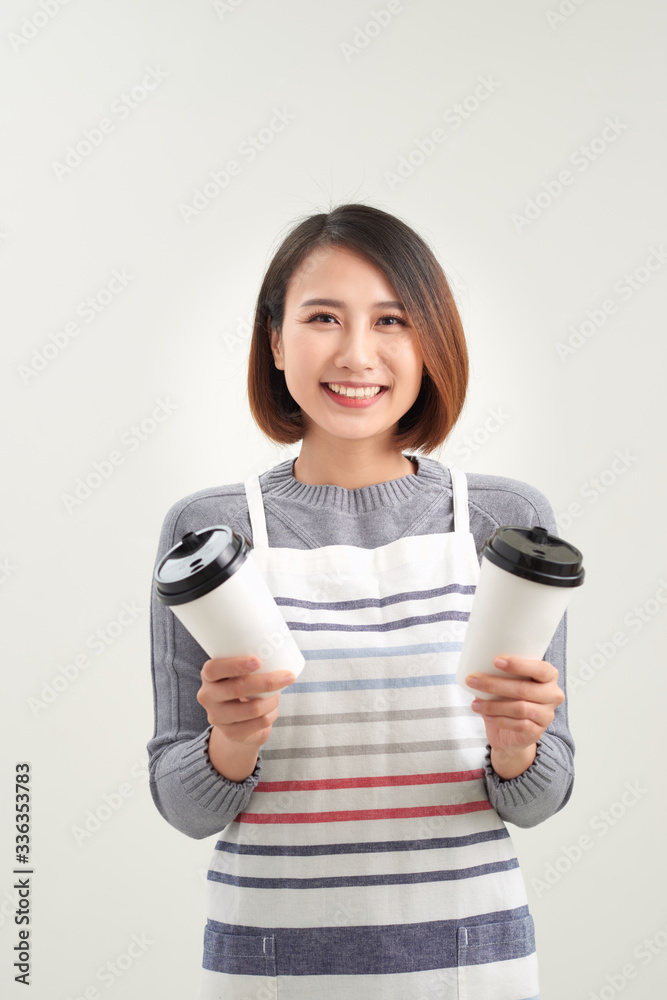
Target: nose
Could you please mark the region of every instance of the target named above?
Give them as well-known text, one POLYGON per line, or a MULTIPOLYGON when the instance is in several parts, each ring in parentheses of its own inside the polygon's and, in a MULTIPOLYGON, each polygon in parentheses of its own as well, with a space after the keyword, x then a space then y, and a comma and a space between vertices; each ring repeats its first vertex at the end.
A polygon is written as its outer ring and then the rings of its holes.
POLYGON ((351 372, 361 372, 367 369, 376 369, 378 365, 378 348, 377 339, 379 335, 369 328, 368 321, 363 318, 359 318, 349 322, 341 333, 340 341, 336 353, 335 362, 339 367, 347 369, 351 372))

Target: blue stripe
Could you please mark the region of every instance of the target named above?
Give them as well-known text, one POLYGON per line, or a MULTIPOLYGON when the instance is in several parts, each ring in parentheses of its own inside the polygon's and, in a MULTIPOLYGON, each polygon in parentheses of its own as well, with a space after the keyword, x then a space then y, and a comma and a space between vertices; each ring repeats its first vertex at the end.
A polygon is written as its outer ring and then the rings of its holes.
POLYGON ((235 854, 269 856, 319 856, 335 854, 377 853, 407 850, 411 851, 427 849, 455 848, 507 838, 510 834, 504 825, 502 828, 454 837, 431 838, 422 840, 408 840, 392 841, 331 843, 308 845, 265 845, 230 842, 219 840, 214 849, 235 854))
POLYGON ((384 646, 366 647, 350 647, 323 649, 301 650, 306 660, 323 659, 342 659, 368 657, 372 656, 381 657, 409 655, 436 652, 456 652, 461 651, 463 645, 462 641, 461 642, 422 643, 388 647, 384 646))
POLYGON ((297 631, 335 631, 358 632, 383 632, 408 628, 416 625, 447 621, 468 621, 470 613, 462 611, 446 611, 423 616, 415 616, 387 622, 364 624, 349 624, 329 622, 287 622, 290 629, 297 631))
POLYGON ((283 695, 305 692, 355 690, 414 687, 456 683, 456 673, 405 677, 381 678, 368 678, 311 682, 296 682, 283 689, 281 693, 283 695))
POLYGON ((387 873, 378 875, 344 876, 337 876, 314 878, 264 878, 233 875, 226 873, 209 870, 207 874, 207 880, 235 886, 262 889, 323 889, 414 884, 437 882, 457 881, 515 869, 519 867, 519 861, 515 857, 504 861, 493 862, 461 869, 450 869, 422 872, 387 873))
POLYGON ((316 610, 354 610, 372 607, 376 608, 389 606, 393 604, 407 601, 426 600, 454 593, 467 595, 474 594, 476 589, 476 585, 464 585, 453 584, 429 590, 405 592, 380 598, 374 598, 329 602, 316 602, 286 597, 276 597, 275 600, 278 605, 304 608, 316 610))
POLYGON ((416 972, 524 958, 535 953, 534 925, 526 905, 517 908, 475 915, 459 920, 444 920, 410 924, 335 926, 295 928, 257 927, 222 923, 209 919, 205 928, 203 968, 216 972, 262 976, 288 976, 383 975, 416 972))

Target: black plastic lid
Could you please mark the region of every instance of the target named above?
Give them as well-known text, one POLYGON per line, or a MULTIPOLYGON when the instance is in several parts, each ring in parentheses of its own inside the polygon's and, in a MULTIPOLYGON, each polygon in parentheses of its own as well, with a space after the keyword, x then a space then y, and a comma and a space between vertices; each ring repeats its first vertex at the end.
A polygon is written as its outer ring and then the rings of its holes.
POLYGON ((252 547, 247 538, 224 525, 216 525, 194 532, 186 532, 179 543, 172 547, 161 559, 154 571, 157 598, 160 603, 167 605, 183 604, 202 596, 219 586, 241 567, 252 547))
POLYGON ((577 548, 556 536, 550 534, 541 525, 530 528, 503 526, 497 529, 482 550, 484 557, 506 571, 534 582, 562 587, 580 586, 584 582, 583 555, 577 548))

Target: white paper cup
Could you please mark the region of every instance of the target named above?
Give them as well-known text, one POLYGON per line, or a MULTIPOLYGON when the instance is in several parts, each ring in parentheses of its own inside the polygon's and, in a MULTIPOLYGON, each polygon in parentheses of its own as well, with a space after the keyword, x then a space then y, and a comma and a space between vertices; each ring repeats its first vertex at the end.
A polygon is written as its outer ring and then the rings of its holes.
POLYGON ((480 699, 507 699, 471 688, 464 679, 473 672, 505 677, 517 677, 492 665, 495 658, 503 654, 538 660, 542 658, 564 614, 574 589, 583 583, 582 556, 578 549, 540 527, 529 529, 508 526, 498 528, 484 548, 479 577, 456 675, 457 683, 480 699))
MULTIPOLYGON (((279 670, 290 670, 297 678, 305 664, 305 660, 252 556, 247 539, 225 526, 219 525, 185 534, 180 542, 166 553, 156 568, 154 576, 157 599, 168 606, 210 658, 255 655, 261 659, 261 665, 254 675, 279 670)), ((264 698, 273 697, 277 689, 257 695, 264 698)))

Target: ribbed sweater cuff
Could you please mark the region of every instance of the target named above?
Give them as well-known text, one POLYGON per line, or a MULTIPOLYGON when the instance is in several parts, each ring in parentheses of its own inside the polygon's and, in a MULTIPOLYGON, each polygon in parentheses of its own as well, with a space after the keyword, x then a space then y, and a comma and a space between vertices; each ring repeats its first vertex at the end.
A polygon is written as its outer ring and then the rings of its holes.
POLYGON ((241 782, 234 782, 219 773, 210 761, 208 750, 209 739, 213 726, 209 725, 205 731, 197 738, 183 754, 180 769, 181 783, 192 799, 204 808, 214 813, 224 813, 234 816, 242 809, 247 800, 248 794, 258 783, 261 770, 261 760, 259 754, 256 766, 252 773, 241 782))
POLYGON ((487 782, 491 783, 496 795, 494 796, 504 809, 509 810, 513 807, 528 803, 538 798, 552 782, 558 771, 563 769, 563 762, 552 752, 547 744, 541 740, 537 742, 535 760, 522 774, 510 779, 502 779, 495 771, 491 763, 491 746, 487 744, 485 759, 485 771, 487 782))

